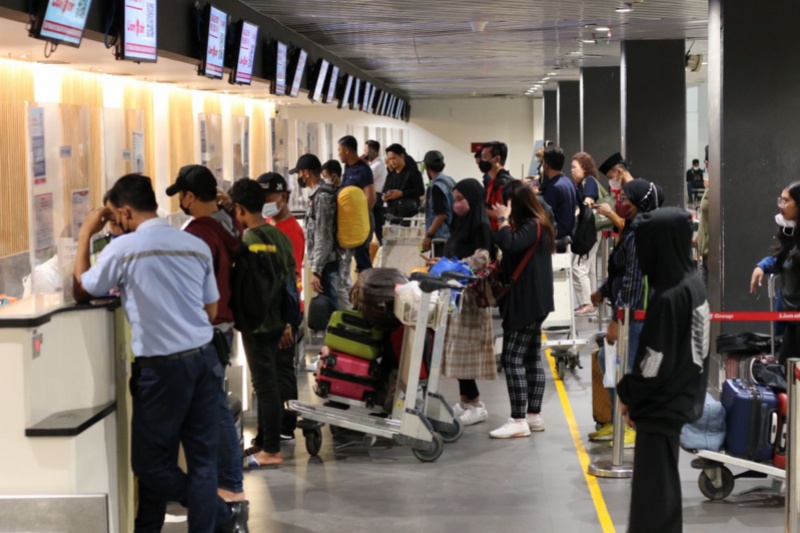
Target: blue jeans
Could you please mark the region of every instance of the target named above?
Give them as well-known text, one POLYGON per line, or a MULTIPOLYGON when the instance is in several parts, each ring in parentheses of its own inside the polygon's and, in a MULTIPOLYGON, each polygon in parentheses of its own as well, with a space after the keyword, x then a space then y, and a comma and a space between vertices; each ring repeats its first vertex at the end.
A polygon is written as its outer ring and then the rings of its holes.
POLYGON ((321 274, 322 275, 321 282, 323 290, 322 293, 329 301, 332 310, 336 310, 339 308, 338 303, 338 285, 340 265, 337 259, 326 264, 321 274))
MULTIPOLYGON (((628 373, 632 372, 634 367, 636 355, 638 350, 639 341, 644 323, 643 321, 632 321, 629 330, 629 343, 628 366, 628 373)), ((605 373, 605 353, 604 348, 601 348, 598 354, 598 363, 602 372, 605 373)), ((608 388, 611 404, 613 410, 615 403, 615 388, 608 388)))
POLYGON ((223 370, 214 347, 209 344, 200 348, 200 353, 167 361, 155 366, 134 363, 130 386, 133 403, 131 448, 133 473, 139 478, 139 505, 134 529, 138 533, 161 532, 168 501, 176 501, 188 508, 188 532, 193 533, 213 533, 216 525, 224 525, 231 520, 230 508, 217 494, 217 474, 218 448, 220 440, 219 407, 220 392, 223 388, 223 370), (189 474, 184 473, 178 466, 178 452, 180 443, 184 447, 189 474))
MULTIPOLYGON (((233 417, 228 405, 228 396, 223 387, 220 399, 220 441, 218 459, 218 487, 235 493, 243 493, 243 471, 239 436, 236 429, 233 417)), ((224 333, 229 346, 233 347, 233 328, 224 333)))

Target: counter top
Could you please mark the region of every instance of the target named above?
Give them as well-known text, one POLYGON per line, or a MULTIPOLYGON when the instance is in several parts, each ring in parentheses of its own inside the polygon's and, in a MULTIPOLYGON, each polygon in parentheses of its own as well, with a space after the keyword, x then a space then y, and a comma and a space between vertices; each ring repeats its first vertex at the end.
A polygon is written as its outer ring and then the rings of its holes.
POLYGON ((63 313, 97 308, 116 309, 120 304, 118 298, 102 299, 80 304, 72 303, 66 304, 59 298, 55 298, 39 295, 20 300, 12 304, 0 307, 0 329, 7 328, 34 328, 49 322, 53 315, 63 313))

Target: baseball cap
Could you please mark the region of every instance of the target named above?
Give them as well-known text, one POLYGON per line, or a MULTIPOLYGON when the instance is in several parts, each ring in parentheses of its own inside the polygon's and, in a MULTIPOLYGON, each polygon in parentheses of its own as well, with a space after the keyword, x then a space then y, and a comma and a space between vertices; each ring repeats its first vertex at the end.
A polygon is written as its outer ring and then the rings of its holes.
POLYGON ((274 172, 269 172, 259 176, 257 180, 266 193, 283 192, 289 192, 289 190, 286 181, 282 175, 274 172))
POLYGON ((297 174, 298 170, 310 170, 318 174, 321 173, 321 169, 322 165, 318 157, 312 154, 303 154, 298 160, 295 168, 289 171, 290 174, 297 174))
POLYGON ((207 167, 200 165, 188 165, 181 168, 174 183, 166 189, 167 196, 173 196, 181 191, 193 193, 199 197, 215 197, 217 189, 217 181, 213 174, 207 167))
POLYGON ((427 152, 424 157, 423 161, 426 166, 437 165, 444 164, 444 157, 442 153, 436 150, 432 150, 427 152))
POLYGON ((601 173, 606 174, 614 167, 621 163, 625 164, 625 161, 619 152, 613 154, 609 157, 602 163, 598 169, 601 173))

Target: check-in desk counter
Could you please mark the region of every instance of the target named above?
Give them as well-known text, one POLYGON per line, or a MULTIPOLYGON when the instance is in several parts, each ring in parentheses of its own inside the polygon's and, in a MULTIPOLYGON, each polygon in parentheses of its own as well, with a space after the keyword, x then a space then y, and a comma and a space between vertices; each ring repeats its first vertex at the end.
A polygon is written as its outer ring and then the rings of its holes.
POLYGON ((124 315, 115 302, 81 305, 49 306, 33 298, 0 308, 0 533, 24 531, 99 532, 127 533, 133 529, 133 480, 129 464, 129 405, 127 383, 130 366, 127 329, 124 315))

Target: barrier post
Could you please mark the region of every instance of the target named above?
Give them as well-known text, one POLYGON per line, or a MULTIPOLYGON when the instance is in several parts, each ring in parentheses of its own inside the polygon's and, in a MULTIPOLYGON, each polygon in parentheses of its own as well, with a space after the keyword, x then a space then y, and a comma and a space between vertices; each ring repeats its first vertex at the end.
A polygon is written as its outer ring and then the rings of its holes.
POLYGON ((786 497, 785 502, 786 516, 785 533, 800 533, 800 487, 798 483, 800 479, 800 418, 798 414, 800 410, 800 358, 788 359, 787 378, 788 412, 787 427, 787 451, 786 474, 786 497))
MULTIPOLYGON (((595 461, 589 465, 588 473, 597 477, 610 478, 631 478, 633 471, 632 464, 624 461, 624 440, 626 424, 621 413, 621 403, 618 395, 616 395, 613 416, 613 437, 612 460, 595 461)), ((620 333, 617 342, 617 352, 619 360, 616 382, 617 384, 628 371, 629 334, 631 313, 630 308, 624 308, 624 321, 620 326, 620 333)))
MULTIPOLYGON (((609 246, 610 232, 604 231, 601 234, 601 242, 600 246, 601 250, 601 277, 602 275, 600 283, 604 282, 607 278, 608 273, 607 273, 609 254, 609 246)), ((599 331, 603 331, 604 327, 608 322, 605 317, 606 308, 607 304, 604 300, 600 302, 597 310, 598 312, 597 319, 599 331)), ((590 322, 594 321, 594 317, 590 318, 590 322)))
MULTIPOLYGON (((774 312, 777 294, 775 286, 775 282, 776 278, 775 274, 770 274, 768 284, 768 293, 770 309, 770 312, 774 312)), ((777 356, 775 348, 776 328, 776 321, 770 321, 771 345, 771 355, 778 357, 777 356)))

